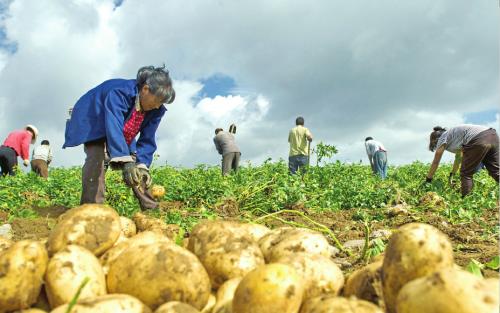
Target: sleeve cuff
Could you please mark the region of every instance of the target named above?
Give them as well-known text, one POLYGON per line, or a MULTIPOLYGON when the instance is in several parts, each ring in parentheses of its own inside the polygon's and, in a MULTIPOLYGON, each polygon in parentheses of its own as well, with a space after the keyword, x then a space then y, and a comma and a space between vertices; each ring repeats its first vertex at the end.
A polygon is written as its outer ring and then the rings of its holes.
POLYGON ((117 157, 110 159, 109 163, 120 163, 135 162, 134 159, 130 156, 124 156, 120 157, 117 157))
POLYGON ((144 169, 148 171, 149 171, 148 167, 144 164, 142 163, 140 163, 135 167, 139 168, 144 169))

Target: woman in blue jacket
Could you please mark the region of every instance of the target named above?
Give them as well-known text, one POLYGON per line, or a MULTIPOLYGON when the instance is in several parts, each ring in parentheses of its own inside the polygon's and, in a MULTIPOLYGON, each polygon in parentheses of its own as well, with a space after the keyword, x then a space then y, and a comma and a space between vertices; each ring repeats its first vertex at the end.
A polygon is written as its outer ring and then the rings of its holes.
POLYGON ((154 208, 158 206, 146 189, 152 184, 149 170, 156 147, 155 134, 161 120, 166 111, 164 104, 172 103, 175 98, 175 93, 169 73, 164 67, 145 66, 139 69, 136 80, 114 79, 106 81, 89 91, 79 99, 73 108, 71 116, 66 125, 64 148, 77 146, 83 144, 86 155, 85 163, 82 170, 82 190, 81 203, 103 203, 105 190, 105 173, 104 166, 105 154, 109 154, 109 163, 112 168, 122 168, 124 182, 133 189, 135 195, 144 209, 154 208), (139 139, 135 139, 139 133, 139 139))

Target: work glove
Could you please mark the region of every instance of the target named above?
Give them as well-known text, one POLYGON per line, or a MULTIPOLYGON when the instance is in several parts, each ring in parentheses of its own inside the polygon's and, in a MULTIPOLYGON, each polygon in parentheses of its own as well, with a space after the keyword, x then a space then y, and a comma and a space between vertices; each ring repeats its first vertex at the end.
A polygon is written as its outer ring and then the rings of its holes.
POLYGON ((141 181, 145 182, 146 186, 146 188, 148 188, 150 187, 152 183, 152 179, 148 169, 144 167, 138 167, 138 171, 139 175, 141 181))
POLYGON ((27 159, 26 159, 24 161, 23 159, 23 164, 26 168, 29 164, 29 160, 27 159))
POLYGON ((138 169, 135 163, 133 162, 128 162, 124 164, 122 169, 123 179, 126 185, 130 186, 131 187, 139 185, 141 177, 138 169))

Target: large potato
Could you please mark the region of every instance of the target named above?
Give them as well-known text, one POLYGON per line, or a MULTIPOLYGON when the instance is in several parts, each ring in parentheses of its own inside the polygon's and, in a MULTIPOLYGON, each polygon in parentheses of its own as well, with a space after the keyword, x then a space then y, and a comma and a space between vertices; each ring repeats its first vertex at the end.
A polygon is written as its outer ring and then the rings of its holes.
POLYGON ((67 246, 73 244, 83 246, 97 256, 99 256, 114 245, 120 234, 121 228, 120 220, 119 216, 115 210, 108 206, 100 204, 85 204, 71 209, 65 213, 65 217, 59 221, 49 235, 48 246, 49 254, 52 255, 67 246))
POLYGON ((271 263, 283 256, 300 252, 323 255, 327 257, 331 256, 331 248, 326 238, 321 233, 311 230, 303 228, 294 228, 284 227, 272 231, 268 234, 262 237, 259 241, 259 245, 264 255, 266 262, 271 263))
POLYGON ((132 218, 136 225, 139 232, 150 231, 158 233, 166 236, 171 239, 175 239, 179 232, 180 228, 178 225, 172 224, 166 224, 163 220, 146 215, 138 211, 132 218))
POLYGON ((495 284, 462 270, 454 268, 447 268, 424 277, 412 281, 406 284, 401 290, 397 298, 397 313, 403 313, 499 313, 499 289, 498 278, 495 284))
POLYGON ((430 225, 417 223, 413 223, 402 226, 391 236, 388 244, 386 250, 382 268, 382 283, 384 299, 386 307, 388 313, 395 313, 396 301, 397 296, 401 288, 410 281, 454 265, 452 247, 450 242, 444 234, 437 229, 430 225))
POLYGON ((45 289, 51 307, 54 308, 63 304, 70 302, 78 290, 85 278, 89 278, 89 281, 82 290, 79 297, 80 300, 101 296, 106 294, 106 285, 104 273, 98 259, 91 252, 84 248, 76 245, 70 245, 55 254, 50 260, 48 264, 45 276, 45 289))
POLYGON ((160 242, 148 244, 126 249, 115 261, 110 264, 107 279, 108 292, 113 293, 126 293, 134 296, 153 309, 169 301, 180 301, 191 305, 199 310, 205 306, 209 298, 211 289, 209 277, 199 260, 191 252, 172 243, 160 242))
POLYGON ((206 304, 201 311, 201 313, 211 313, 216 303, 216 298, 214 294, 210 294, 209 298, 206 304))
POLYGON ((12 246, 14 242, 11 240, 7 238, 0 236, 0 253, 5 250, 6 250, 11 246, 12 246))
POLYGON ((45 311, 40 309, 34 308, 30 308, 32 309, 28 309, 16 311, 13 313, 48 313, 45 311))
POLYGON ((302 279, 291 266, 277 263, 264 265, 247 274, 242 280, 236 289, 233 300, 233 312, 242 313, 253 313, 257 312, 262 313, 297 313, 300 307, 304 290, 302 279))
POLYGON ((22 309, 26 309, 36 302, 41 289, 42 284, 48 261, 48 256, 44 246, 39 242, 28 240, 16 242, 4 251, 0 252, 0 313, 22 309))
POLYGON ((214 307, 212 313, 232 313, 232 303, 236 289, 241 281, 242 278, 238 277, 229 280, 219 287, 217 291, 216 298, 216 302, 214 307))
MULTIPOLYGON (((132 296, 123 294, 112 294, 101 296, 91 299, 80 301, 71 309, 71 313, 151 313, 151 310, 140 301, 132 296)), ((68 308, 68 304, 65 304, 54 309, 49 313, 66 313, 68 308)))
POLYGON ((158 242, 163 242, 170 243, 171 241, 169 238, 161 234, 150 231, 144 231, 134 236, 129 239, 123 241, 114 246, 110 249, 104 254, 100 257, 100 262, 103 268, 105 274, 107 274, 109 270, 109 265, 113 262, 120 256, 122 252, 129 248, 133 248, 141 245, 145 245, 158 242))
POLYGON ((189 240, 188 247, 200 260, 209 274, 213 288, 217 288, 229 279, 237 277, 242 277, 252 270, 259 266, 264 264, 264 258, 257 243, 249 236, 247 230, 243 228, 241 223, 229 221, 209 221, 200 223, 194 227, 189 240))
POLYGON ((348 277, 343 290, 343 295, 347 297, 354 296, 360 299, 368 301, 378 305, 383 301, 381 286, 381 274, 383 259, 367 265, 362 268, 355 271, 348 277))
POLYGON ((301 274, 304 284, 304 294, 303 299, 305 300, 325 294, 332 294, 337 295, 344 284, 344 277, 342 272, 338 266, 328 257, 322 255, 318 255, 303 253, 297 253, 295 254, 289 254, 278 258, 276 262, 289 265, 293 267, 300 276, 301 274))
MULTIPOLYGON (((369 302, 363 300, 359 300, 355 298, 347 298, 337 297, 333 295, 327 295, 318 297, 305 301, 301 308, 300 313, 384 313, 380 308, 369 302)), ((423 311, 418 313, 424 313, 423 311)))
POLYGON ((171 301, 161 305, 156 311, 155 309, 154 313, 200 313, 200 311, 191 306, 191 305, 177 301, 171 301))
POLYGON ((250 223, 241 223, 241 227, 253 240, 257 242, 263 237, 269 233, 272 232, 270 231, 272 230, 265 226, 260 224, 250 223))

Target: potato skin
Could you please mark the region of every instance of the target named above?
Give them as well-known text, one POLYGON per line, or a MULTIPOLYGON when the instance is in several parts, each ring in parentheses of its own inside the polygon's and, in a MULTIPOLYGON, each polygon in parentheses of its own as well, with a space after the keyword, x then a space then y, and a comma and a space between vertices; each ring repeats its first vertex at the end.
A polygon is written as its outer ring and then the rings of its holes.
POLYGON ((193 229, 188 244, 188 249, 194 253, 201 261, 210 276, 212 287, 216 289, 226 281, 232 278, 238 277, 242 277, 255 268, 264 264, 264 258, 257 243, 249 236, 248 229, 244 227, 242 223, 230 221, 208 221, 197 224, 193 229))
POLYGON ((270 263, 274 262, 281 257, 290 254, 294 254, 300 252, 311 254, 317 254, 329 257, 331 253, 330 245, 325 237, 320 233, 309 229, 301 228, 296 228, 284 227, 273 230, 259 240, 259 245, 264 255, 266 262, 270 263))
POLYGON ((155 310, 154 313, 200 313, 200 311, 191 306, 191 305, 177 301, 171 301, 162 305, 155 310))
POLYGON ((14 242, 11 240, 4 237, 0 236, 0 253, 5 250, 6 250, 11 246, 12 246, 14 242))
POLYGON ((132 237, 137 234, 137 228, 135 222, 128 218, 123 216, 120 216, 121 233, 122 233, 124 237, 128 238, 132 237))
POLYGON ((397 298, 397 313, 414 313, 418 312, 433 313, 497 313, 499 309, 499 288, 498 279, 494 285, 488 280, 483 279, 463 270, 455 268, 447 268, 424 277, 412 281, 406 284, 401 290, 397 298))
POLYGON ((304 291, 302 279, 291 266, 277 263, 264 265, 250 272, 242 279, 235 292, 232 305, 234 312, 243 313, 253 313, 257 312, 262 313, 296 313, 299 311, 304 291))
POLYGON ((418 223, 411 223, 401 227, 390 237, 385 254, 382 269, 382 283, 385 305, 388 313, 395 313, 397 296, 401 288, 410 281, 430 274, 445 268, 452 267, 454 264, 452 246, 447 237, 437 229, 430 225, 418 223))
POLYGON ((334 295, 323 295, 325 296, 316 297, 311 299, 304 302, 300 311, 300 313, 384 313, 380 308, 369 302, 363 300, 359 300, 355 298, 347 298, 337 297, 334 295))
POLYGON ((233 278, 227 281, 218 288, 216 296, 216 302, 214 307, 211 313, 228 313, 232 312, 232 303, 234 296, 235 291, 242 279, 241 277, 236 277, 238 278, 233 278))
POLYGON ((40 242, 29 240, 24 240, 16 243, 0 253, 0 312, 5 312, 22 309, 27 309, 36 302, 41 290, 42 284, 48 261, 48 257, 46 249, 40 242))
POLYGON ((47 313, 46 311, 39 309, 36 308, 33 308, 29 309, 21 310, 13 312, 14 313, 47 313))
MULTIPOLYGON (((152 313, 151 309, 146 306, 140 301, 132 296, 123 294, 111 294, 93 298, 91 299, 80 301, 72 308, 71 313, 152 313)), ((66 313, 69 304, 65 304, 54 309, 49 313, 66 313)))
POLYGON ((368 301, 378 305, 383 301, 382 291, 381 290, 381 273, 383 260, 379 260, 353 272, 347 279, 343 291, 343 295, 346 297, 354 296, 359 299, 368 301))
POLYGON ((300 276, 301 274, 304 284, 304 293, 303 300, 305 300, 325 294, 331 294, 338 295, 345 282, 343 274, 339 267, 329 258, 322 255, 318 255, 303 253, 298 253, 294 254, 289 254, 277 259, 277 263, 286 264, 292 266, 300 276))
POLYGON ((53 308, 70 302, 87 276, 90 280, 82 290, 79 299, 83 300, 87 298, 92 298, 106 294, 106 285, 104 273, 99 261, 91 252, 84 248, 76 245, 70 245, 55 254, 50 260, 48 264, 45 276, 45 290, 51 307, 53 308))
POLYGON ((134 296, 153 309, 169 301, 180 301, 191 305, 199 310, 205 306, 209 298, 211 289, 209 276, 199 260, 191 252, 172 243, 157 242, 145 245, 141 245, 127 249, 116 260, 110 264, 107 279, 108 292, 113 293, 126 293, 134 296), (147 288, 144 286, 147 281, 147 288))
POLYGON ((51 256, 68 245, 74 244, 82 246, 98 256, 102 255, 105 251, 112 247, 119 237, 121 231, 121 227, 119 215, 115 210, 108 206, 100 204, 86 204, 73 208, 66 212, 52 231, 49 236, 48 243, 48 251, 51 256))

